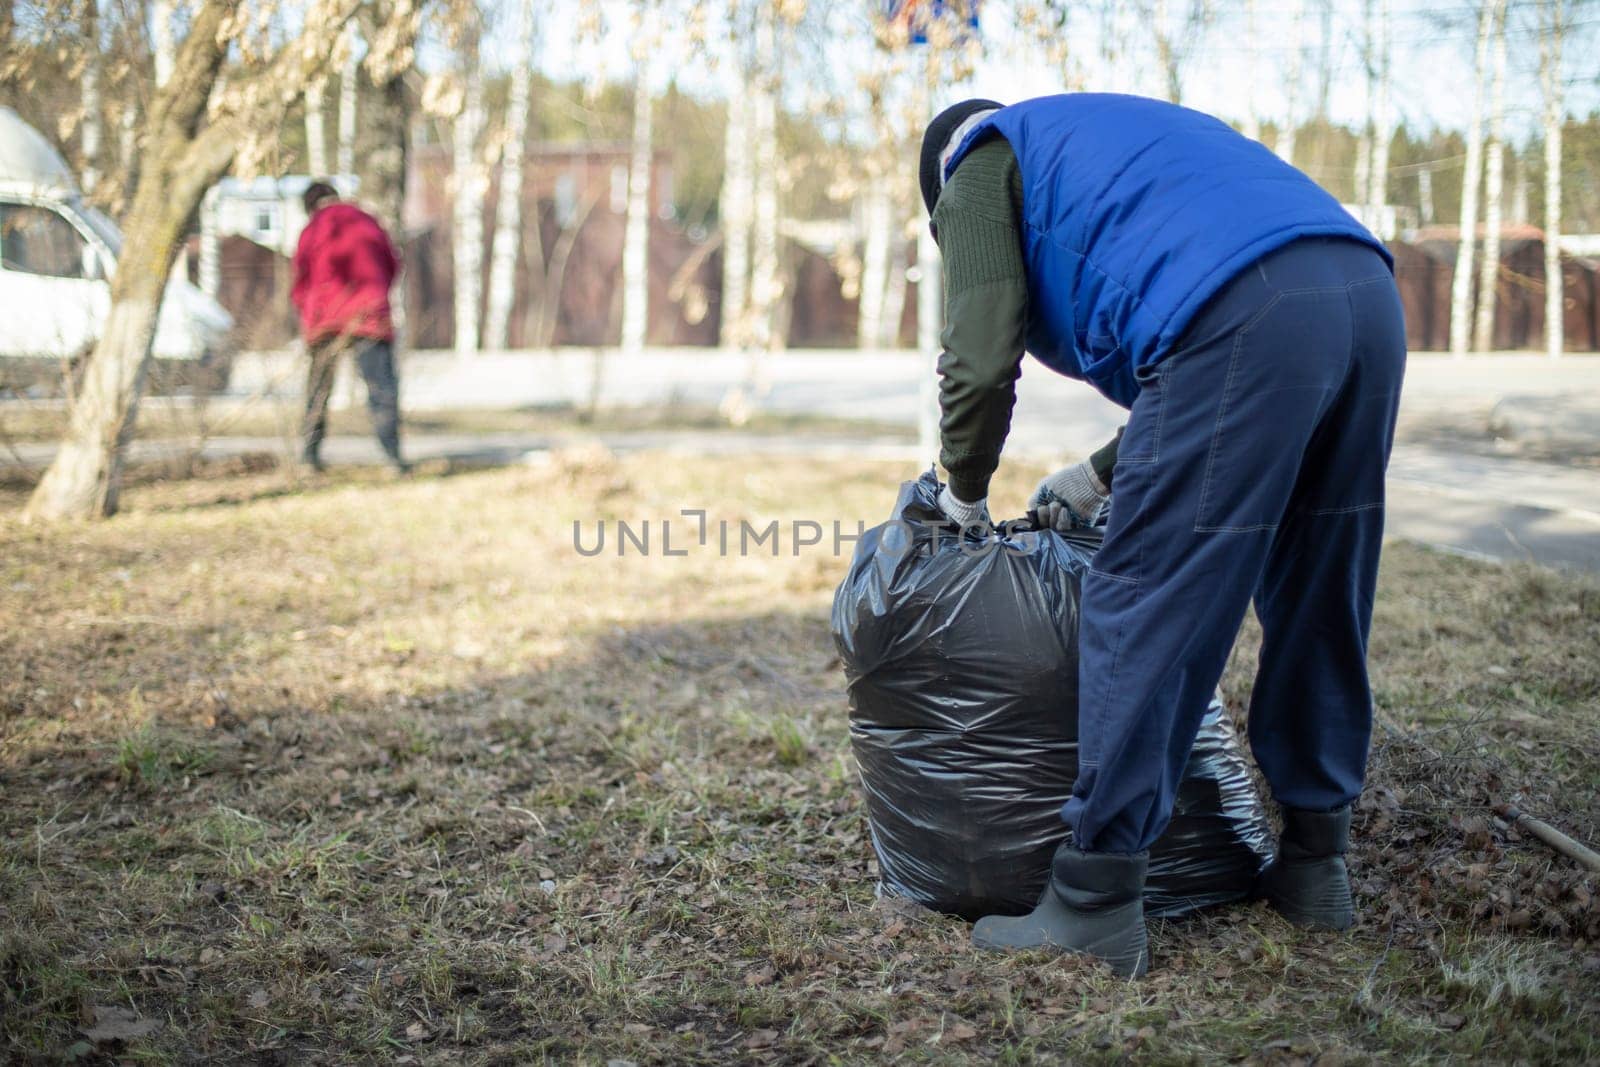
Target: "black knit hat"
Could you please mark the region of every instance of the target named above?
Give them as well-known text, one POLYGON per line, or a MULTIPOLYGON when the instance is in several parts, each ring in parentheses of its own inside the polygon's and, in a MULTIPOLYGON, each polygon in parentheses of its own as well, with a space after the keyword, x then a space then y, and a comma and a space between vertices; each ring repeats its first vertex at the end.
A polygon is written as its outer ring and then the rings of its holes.
POLYGON ((1002 108, 1001 104, 987 99, 971 99, 950 106, 936 116, 927 126, 921 146, 919 177, 922 194, 926 208, 931 216, 942 186, 939 164, 939 158, 954 131, 971 116, 978 112, 1002 108))
POLYGON ((322 180, 315 180, 305 190, 302 197, 304 209, 308 215, 313 213, 326 202, 338 199, 339 195, 337 189, 329 182, 322 180))

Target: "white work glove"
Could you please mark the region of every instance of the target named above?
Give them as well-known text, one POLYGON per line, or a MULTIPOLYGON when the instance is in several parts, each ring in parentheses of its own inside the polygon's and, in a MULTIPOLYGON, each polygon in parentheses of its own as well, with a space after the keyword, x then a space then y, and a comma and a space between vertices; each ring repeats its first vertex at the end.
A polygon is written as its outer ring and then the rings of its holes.
POLYGON ((1086 461, 1053 473, 1042 480, 1029 502, 1029 511, 1036 516, 1039 524, 1063 533, 1093 525, 1109 499, 1109 491, 1096 475, 1090 463, 1086 461))
POLYGON ((987 498, 971 503, 959 501, 946 486, 941 488, 938 500, 938 506, 941 513, 946 519, 958 525, 963 530, 973 527, 988 528, 992 525, 987 507, 987 498))

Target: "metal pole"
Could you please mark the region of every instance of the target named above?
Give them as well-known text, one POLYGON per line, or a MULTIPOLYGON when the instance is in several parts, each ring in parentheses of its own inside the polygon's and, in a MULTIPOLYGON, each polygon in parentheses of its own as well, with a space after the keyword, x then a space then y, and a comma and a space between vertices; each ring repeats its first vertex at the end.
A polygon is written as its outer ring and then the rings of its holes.
POLYGON ((942 285, 938 247, 930 233, 924 230, 918 240, 918 347, 923 359, 919 396, 919 455, 922 462, 930 464, 937 460, 939 449, 939 409, 937 388, 942 310, 942 285))
MULTIPOLYGON (((918 348, 923 360, 919 392, 918 447, 920 462, 931 465, 938 460, 939 446, 938 365, 942 324, 943 298, 939 251, 930 229, 924 226, 919 233, 917 249, 918 348)), ((924 87, 925 99, 922 111, 929 122, 933 116, 933 58, 930 51, 924 87)))

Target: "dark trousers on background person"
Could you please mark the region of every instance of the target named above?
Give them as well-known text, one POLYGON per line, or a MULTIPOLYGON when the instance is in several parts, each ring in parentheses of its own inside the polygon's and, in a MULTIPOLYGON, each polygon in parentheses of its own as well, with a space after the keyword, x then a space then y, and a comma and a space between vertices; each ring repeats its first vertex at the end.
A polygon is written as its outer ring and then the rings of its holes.
POLYGON ((1372 718, 1366 654, 1384 521, 1384 483, 1405 366, 1405 330, 1394 278, 1377 252, 1351 240, 1303 239, 1272 253, 1233 281, 1201 312, 1171 356, 1140 373, 1141 386, 1120 448, 1105 542, 1084 582, 1081 608, 1079 778, 1062 813, 1080 849, 1127 854, 1148 848, 1167 825, 1187 756, 1252 598, 1264 632, 1249 714, 1249 736, 1254 756, 1276 799, 1287 807, 1329 812, 1352 802, 1363 786, 1372 718))
POLYGON ((306 391, 306 408, 302 428, 303 459, 314 465, 320 465, 320 448, 326 432, 327 412, 339 362, 348 353, 353 353, 367 390, 367 405, 375 435, 392 465, 403 466, 399 446, 399 409, 398 386, 392 342, 358 337, 333 337, 309 345, 310 363, 306 391))

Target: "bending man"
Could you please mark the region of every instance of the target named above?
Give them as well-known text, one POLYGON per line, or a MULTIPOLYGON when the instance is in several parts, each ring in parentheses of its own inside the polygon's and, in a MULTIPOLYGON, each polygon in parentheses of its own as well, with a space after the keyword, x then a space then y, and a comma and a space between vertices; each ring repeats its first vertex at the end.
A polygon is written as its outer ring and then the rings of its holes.
POLYGON ((1099 956, 1127 976, 1148 967, 1141 897, 1149 848, 1167 825, 1186 757, 1252 598, 1265 634, 1248 717, 1251 749, 1285 815, 1278 861, 1264 875, 1267 899, 1295 923, 1344 929, 1353 921, 1345 859, 1351 804, 1362 789, 1372 717, 1366 654, 1384 516, 1384 480, 1405 363, 1404 323, 1387 251, 1312 180, 1213 117, 1163 102, 1117 95, 1070 94, 1003 106, 974 100, 949 108, 929 125, 922 148, 921 188, 946 265, 947 324, 941 361, 942 461, 950 477, 940 507, 961 524, 987 520, 986 491, 1007 434, 1022 351, 1131 410, 1124 434, 1090 459, 1044 480, 1031 505, 1062 527, 1089 520, 1111 494, 1105 542, 1084 582, 1081 613, 1079 775, 1062 813, 1072 835, 1055 855, 1048 889, 1030 916, 980 920, 974 942, 994 948, 1049 946, 1099 956))

